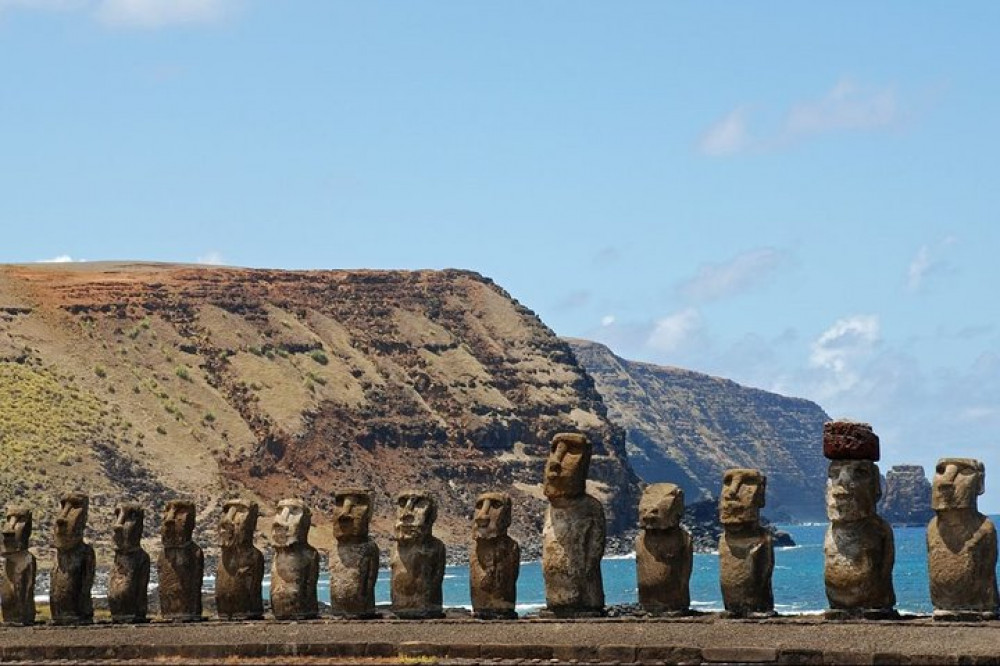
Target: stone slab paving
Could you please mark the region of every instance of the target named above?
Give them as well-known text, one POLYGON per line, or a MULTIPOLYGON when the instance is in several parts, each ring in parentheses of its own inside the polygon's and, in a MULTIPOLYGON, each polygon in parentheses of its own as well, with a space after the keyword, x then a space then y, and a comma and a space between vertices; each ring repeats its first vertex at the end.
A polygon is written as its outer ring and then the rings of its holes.
POLYGON ((485 622, 472 620, 253 622, 208 622, 195 624, 97 625, 86 627, 0 627, 0 661, 23 663, 99 663, 156 661, 160 663, 370 663, 438 661, 453 664, 558 663, 622 663, 949 664, 1000 664, 1000 623, 936 623, 928 619, 873 622, 833 622, 810 618, 739 621, 708 617, 689 619, 614 619, 573 621, 535 620, 485 622))

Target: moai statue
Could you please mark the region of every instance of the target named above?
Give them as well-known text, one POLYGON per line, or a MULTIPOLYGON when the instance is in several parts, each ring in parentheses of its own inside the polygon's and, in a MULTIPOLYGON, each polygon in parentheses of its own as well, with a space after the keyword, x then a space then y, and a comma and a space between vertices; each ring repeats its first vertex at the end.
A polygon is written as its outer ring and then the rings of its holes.
POLYGON ((109 580, 108 599, 113 622, 138 623, 147 622, 147 608, 148 586, 150 574, 150 557, 141 546, 144 518, 144 509, 137 504, 123 504, 116 507, 114 512, 113 539, 115 547, 114 563, 109 580))
POLYGON ((278 504, 278 512, 272 525, 271 539, 275 549, 271 570, 270 598, 272 611, 276 619, 283 620, 311 619, 319 616, 317 589, 320 561, 318 551, 307 542, 311 523, 311 512, 300 499, 283 499, 278 504))
POLYGON ((671 483, 659 483, 647 486, 639 503, 639 525, 641 530, 636 542, 636 560, 639 604, 648 612, 656 614, 681 615, 688 613, 690 604, 689 582, 693 564, 693 547, 691 535, 679 525, 684 512, 684 494, 682 489, 671 483))
POLYGON ((584 491, 593 447, 584 435, 569 433, 559 433, 553 438, 545 468, 544 492, 550 503, 545 515, 543 534, 543 552, 542 563, 547 606, 543 615, 562 617, 596 617, 604 614, 604 593, 600 563, 604 553, 606 529, 604 510, 599 501, 584 491))
POLYGON ((856 617, 879 619, 896 617, 892 572, 894 561, 894 545, 892 529, 888 523, 876 514, 876 504, 881 495, 880 475, 876 462, 880 457, 878 437, 868 424, 845 421, 835 421, 824 424, 824 454, 830 461, 826 490, 827 513, 831 521, 824 542, 826 592, 830 607, 826 614, 829 619, 856 617))
POLYGON ((721 590, 727 615, 738 617, 764 617, 774 615, 772 576, 774 565, 773 541, 770 533, 760 523, 760 509, 765 505, 766 478, 759 470, 735 468, 725 471, 719 506, 719 516, 724 530, 718 545, 721 590))
POLYGON ((932 507, 937 515, 928 523, 927 538, 930 590, 935 619, 950 620, 984 620, 996 618, 998 597, 996 576, 997 544, 996 530, 991 520, 978 511, 977 496, 984 492, 984 465, 977 460, 961 458, 945 458, 938 461, 932 489, 932 507))
POLYGON ((258 503, 239 499, 232 499, 225 502, 224 511, 219 524, 218 535, 221 552, 217 575, 215 592, 217 612, 221 619, 236 620, 263 619, 262 585, 264 573, 264 557, 260 550, 255 547, 253 541, 259 513, 258 503))
POLYGON ((162 551, 157 562, 161 616, 166 620, 190 622, 203 620, 201 595, 204 567, 204 557, 202 549, 193 540, 196 512, 194 503, 186 500, 171 500, 166 504, 161 525, 162 551))
POLYGON ((411 619, 426 619, 443 617, 442 606, 442 586, 446 561, 445 545, 431 534, 437 513, 436 500, 425 491, 409 490, 400 493, 397 497, 397 521, 395 527, 395 542, 391 551, 391 596, 393 612, 400 618, 411 619))
POLYGON ((0 604, 2 604, 2 619, 5 624, 22 625, 34 625, 36 613, 34 594, 37 565, 35 556, 28 550, 32 527, 32 515, 29 509, 11 506, 7 508, 2 533, 2 550, 0 550, 0 604))
POLYGON ((473 522, 473 545, 470 550, 469 567, 471 600, 475 617, 485 619, 516 619, 516 586, 520 564, 520 546, 507 532, 511 522, 512 502, 509 495, 499 492, 486 492, 477 497, 473 522))
POLYGON ((329 554, 330 585, 332 610, 336 614, 358 619, 373 618, 378 616, 375 609, 375 589, 379 566, 379 550, 377 545, 369 536, 369 525, 373 510, 372 494, 367 489, 349 488, 336 491, 334 495, 333 526, 334 545, 329 554))
POLYGON ((89 511, 89 497, 82 493, 68 493, 61 498, 59 515, 56 519, 55 544, 57 551, 57 560, 51 576, 50 605, 53 624, 90 624, 93 620, 93 608, 91 594, 95 570, 95 554, 92 546, 83 541, 89 511))

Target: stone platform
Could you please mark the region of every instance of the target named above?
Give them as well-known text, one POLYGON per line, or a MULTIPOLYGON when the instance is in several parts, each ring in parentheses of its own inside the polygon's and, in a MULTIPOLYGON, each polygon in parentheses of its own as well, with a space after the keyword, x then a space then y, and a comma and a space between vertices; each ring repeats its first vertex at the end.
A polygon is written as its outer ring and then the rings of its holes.
POLYGON ((87 627, 0 627, 0 662, 38 663, 103 663, 124 662, 172 664, 239 663, 455 663, 766 663, 795 664, 1000 664, 1000 622, 970 623, 944 623, 922 618, 874 622, 831 622, 813 616, 752 621, 703 617, 674 619, 636 619, 480 621, 470 620, 403 621, 399 620, 352 621, 322 620, 299 622, 209 622, 197 624, 95 625, 87 627))

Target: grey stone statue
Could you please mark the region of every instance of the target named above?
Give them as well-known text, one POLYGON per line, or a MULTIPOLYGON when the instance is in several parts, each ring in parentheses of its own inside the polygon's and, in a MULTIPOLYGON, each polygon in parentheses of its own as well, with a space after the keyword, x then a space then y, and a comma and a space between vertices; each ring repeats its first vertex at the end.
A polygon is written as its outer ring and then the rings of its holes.
POLYGON ((113 622, 138 623, 147 621, 147 612, 148 586, 150 574, 150 557, 141 546, 144 520, 144 509, 137 504, 121 504, 114 509, 113 539, 115 548, 114 564, 109 579, 108 599, 113 622))
POLYGON ((560 617, 593 617, 604 613, 604 592, 600 563, 604 553, 606 529, 604 510, 599 501, 586 493, 585 488, 593 447, 584 435, 571 433, 559 433, 552 439, 544 475, 544 493, 550 503, 544 519, 542 564, 547 606, 545 614, 560 617))
POLYGON ((636 542, 636 560, 639 603, 644 610, 654 614, 683 615, 689 611, 690 603, 689 583, 693 564, 693 546, 691 537, 680 525, 684 510, 684 494, 682 489, 671 483, 650 484, 645 490, 639 505, 639 522, 640 532, 636 542))
POLYGON ((769 532, 760 523, 760 509, 765 505, 766 478, 759 470, 735 468, 725 471, 718 513, 724 530, 718 546, 721 590, 727 614, 738 617, 766 617, 774 614, 772 579, 774 564, 773 540, 769 532))
POLYGON ((60 512, 56 519, 55 540, 57 560, 51 576, 50 605, 53 624, 90 624, 93 620, 93 608, 91 594, 95 571, 95 554, 92 546, 83 541, 89 510, 89 497, 82 493, 68 493, 60 499, 60 512))
POLYGON ((507 532, 511 522, 512 501, 509 495, 499 492, 486 492, 477 497, 473 522, 473 544, 470 550, 470 589, 474 616, 483 619, 516 619, 516 586, 520 564, 520 546, 507 532))
POLYGON ((191 622, 203 620, 201 591, 204 569, 204 557, 202 549, 193 541, 196 513, 194 502, 185 500, 171 500, 166 504, 161 525, 162 551, 157 562, 161 616, 166 620, 191 622))
POLYGON ((253 540, 259 513, 258 503, 239 499, 232 499, 225 502, 218 532, 221 553, 217 575, 215 592, 217 612, 221 619, 236 620, 263 619, 262 585, 264 573, 264 558, 262 552, 254 546, 253 540))
POLYGON ((300 499, 284 499, 279 502, 277 514, 272 525, 271 539, 275 549, 271 570, 271 582, 270 595, 272 611, 276 619, 309 619, 318 617, 317 585, 320 563, 318 551, 307 542, 311 523, 311 512, 300 499))
POLYGON ((397 496, 397 519, 395 527, 395 542, 391 551, 391 596, 393 612, 400 618, 411 619, 426 619, 443 617, 442 606, 442 587, 446 561, 445 545, 431 533, 437 514, 436 501, 428 492, 408 489, 397 496))
POLYGON ((34 625, 36 614, 34 595, 37 565, 35 556, 28 550, 32 527, 32 515, 29 509, 11 506, 7 507, 2 533, 2 550, 0 550, 0 606, 2 606, 2 619, 5 624, 20 625, 34 625))
POLYGON ((943 458, 937 462, 932 489, 932 507, 936 515, 928 524, 927 539, 930 591, 935 620, 986 620, 996 618, 998 603, 996 574, 997 552, 997 536, 993 522, 978 511, 977 497, 984 492, 985 466, 977 460, 962 458, 943 458))
POLYGON ((347 488, 334 492, 333 529, 334 545, 330 552, 329 561, 331 596, 331 606, 335 614, 361 619, 377 617, 375 606, 375 588, 379 565, 379 550, 377 545, 369 536, 369 526, 374 507, 370 491, 358 488, 347 488))
POLYGON ((829 466, 826 495, 828 517, 832 520, 824 541, 826 595, 830 605, 827 618, 862 617, 876 619, 895 617, 895 597, 892 579, 894 559, 894 545, 892 529, 889 524, 876 514, 876 503, 881 494, 880 477, 877 465, 869 460, 832 460, 829 466))

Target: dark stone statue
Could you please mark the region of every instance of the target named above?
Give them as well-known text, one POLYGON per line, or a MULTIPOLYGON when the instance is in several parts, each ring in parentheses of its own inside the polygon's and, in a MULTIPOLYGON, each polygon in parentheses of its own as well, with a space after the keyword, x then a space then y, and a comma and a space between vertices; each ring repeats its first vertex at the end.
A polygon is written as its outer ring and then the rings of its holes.
POLYGON ((436 502, 430 494, 422 491, 413 490, 401 492, 397 498, 397 520, 395 528, 395 542, 391 552, 391 595, 393 612, 399 617, 409 619, 443 618, 442 605, 442 587, 446 561, 445 545, 431 533, 437 514, 436 502))
POLYGON ((470 589, 474 615, 483 619, 516 619, 516 586, 520 564, 520 548, 517 542, 507 534, 511 521, 512 503, 510 496, 499 492, 485 492, 477 498, 473 522, 473 545, 470 551, 470 589))
POLYGON ((582 434, 560 433, 553 438, 545 469, 544 492, 550 503, 544 520, 542 564, 547 604, 546 614, 562 617, 593 617, 604 613, 604 593, 600 563, 604 553, 606 529, 604 510, 599 501, 584 491, 592 453, 591 443, 582 434))
POLYGON ((774 556, 772 536, 761 526, 759 512, 765 504, 766 478, 760 471, 753 469, 730 469, 725 472, 719 512, 723 530, 718 549, 722 595, 727 614, 738 617, 766 617, 774 614, 772 579, 774 556))
POLYGON ((2 619, 5 624, 20 625, 34 625, 36 613, 34 594, 37 565, 35 556, 28 550, 32 527, 32 515, 29 509, 11 506, 7 508, 2 534, 2 550, 0 550, 0 605, 2 605, 2 619))
POLYGON ((184 500, 171 500, 166 504, 161 527, 162 552, 157 561, 161 615, 164 619, 174 621, 199 621, 203 620, 201 590, 203 581, 204 563, 203 550, 193 541, 196 513, 194 502, 184 500))
POLYGON ((307 542, 311 523, 311 512, 300 499, 284 499, 279 502, 277 514, 272 525, 271 539, 275 549, 274 558, 272 562, 270 595, 272 611, 276 619, 285 620, 309 619, 318 617, 317 585, 320 563, 318 551, 307 542))
POLYGON ((334 614, 355 618, 372 618, 377 616, 375 608, 375 588, 379 565, 379 548, 369 536, 369 525, 373 510, 371 495, 367 489, 340 489, 334 493, 333 528, 334 544, 329 556, 331 603, 334 614))
POLYGON ((650 484, 645 490, 639 504, 639 525, 641 530, 636 543, 636 560, 639 603, 644 610, 656 614, 684 615, 689 611, 690 601, 689 583, 693 565, 693 550, 692 537, 679 525, 684 512, 684 494, 682 489, 671 483, 650 484))
POLYGON ((966 458, 943 458, 937 462, 932 490, 932 507, 936 515, 931 520, 927 530, 927 539, 930 591, 935 620, 987 620, 996 618, 998 603, 996 572, 997 554, 997 535, 993 522, 978 511, 978 496, 985 491, 985 467, 980 461, 966 458))
POLYGON ((114 565, 110 573, 108 599, 113 622, 138 623, 147 621, 147 608, 148 586, 150 574, 150 557, 141 546, 144 518, 144 509, 137 504, 123 504, 116 507, 114 515, 113 536, 115 547, 114 565))
POLYGON ((215 590, 217 611, 220 618, 232 620, 263 619, 262 585, 264 573, 264 556, 254 545, 253 540, 259 513, 258 503, 237 499, 232 499, 224 503, 224 512, 220 522, 218 533, 221 552, 215 590))
POLYGON ((90 624, 93 620, 93 610, 91 594, 95 570, 95 554, 92 546, 83 541, 89 511, 89 497, 82 493, 70 493, 61 497, 59 514, 56 519, 55 544, 57 551, 56 567, 52 570, 50 593, 50 606, 53 624, 90 624))

